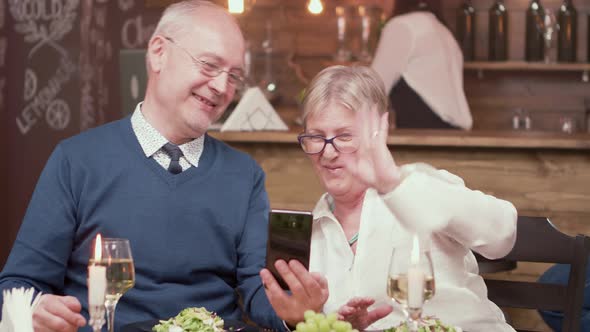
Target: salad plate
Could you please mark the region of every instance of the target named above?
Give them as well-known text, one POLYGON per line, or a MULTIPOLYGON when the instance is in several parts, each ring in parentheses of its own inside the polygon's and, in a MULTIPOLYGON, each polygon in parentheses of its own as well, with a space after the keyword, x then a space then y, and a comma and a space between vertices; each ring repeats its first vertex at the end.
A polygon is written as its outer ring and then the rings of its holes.
MULTIPOLYGON (((154 326, 160 323, 160 320, 147 320, 129 324, 122 327, 121 332, 152 332, 154 326)), ((258 332, 259 329, 250 325, 248 325, 243 322, 235 320, 224 320, 224 330, 229 332, 233 331, 238 332, 258 332)))

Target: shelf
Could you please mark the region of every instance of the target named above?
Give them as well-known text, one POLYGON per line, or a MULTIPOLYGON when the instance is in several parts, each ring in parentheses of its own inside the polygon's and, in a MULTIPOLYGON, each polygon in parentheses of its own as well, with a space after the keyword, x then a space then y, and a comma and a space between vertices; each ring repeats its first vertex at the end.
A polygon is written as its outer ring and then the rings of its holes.
POLYGON ((581 80, 584 82, 589 82, 590 63, 552 63, 536 62, 514 61, 504 61, 500 62, 484 61, 476 61, 472 62, 464 62, 464 70, 477 70, 479 79, 483 78, 483 73, 485 70, 494 71, 526 71, 531 72, 535 71, 540 72, 582 72, 581 80))
POLYGON ((474 62, 464 62, 464 69, 477 70, 502 70, 511 71, 515 70, 526 71, 590 71, 590 63, 550 63, 536 62, 514 61, 495 62, 481 61, 476 61, 474 62))

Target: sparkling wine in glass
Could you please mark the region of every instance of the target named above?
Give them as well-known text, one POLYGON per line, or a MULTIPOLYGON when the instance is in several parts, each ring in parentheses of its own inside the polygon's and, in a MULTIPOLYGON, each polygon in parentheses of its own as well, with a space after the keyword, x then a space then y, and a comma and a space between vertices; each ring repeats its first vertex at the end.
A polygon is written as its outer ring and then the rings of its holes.
POLYGON ((412 248, 403 247, 395 248, 392 253, 389 269, 387 287, 387 293, 393 300, 402 305, 410 331, 418 331, 420 324, 422 309, 424 302, 432 298, 435 293, 435 281, 430 253, 425 245, 421 246, 418 236, 414 236, 413 241, 412 248))
POLYGON ((105 304, 107 318, 108 332, 114 332, 114 321, 116 305, 123 294, 133 287, 135 283, 135 277, 134 264, 128 239, 112 238, 104 238, 102 244, 102 257, 100 261, 91 260, 90 264, 106 267, 106 274, 107 284, 105 304))

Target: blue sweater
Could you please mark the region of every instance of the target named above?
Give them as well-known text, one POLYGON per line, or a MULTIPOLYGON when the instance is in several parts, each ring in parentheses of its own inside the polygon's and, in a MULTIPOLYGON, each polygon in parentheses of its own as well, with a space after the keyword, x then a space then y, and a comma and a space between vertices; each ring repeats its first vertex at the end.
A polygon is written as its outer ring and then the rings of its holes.
POLYGON ((75 296, 82 303, 83 315, 87 318, 87 265, 94 237, 99 232, 105 237, 129 238, 135 265, 136 285, 122 297, 116 309, 116 329, 135 321, 170 318, 187 306, 203 306, 227 319, 240 320, 242 315, 238 302, 240 296, 247 315, 259 325, 279 329, 282 325, 266 298, 258 273, 264 265, 267 233, 268 201, 264 185, 264 173, 252 158, 208 136, 205 140, 203 153, 198 168, 192 167, 177 175, 170 174, 152 158, 145 157, 127 118, 85 132, 62 142, 55 149, 41 174, 13 248, 0 277, 0 289, 25 286, 47 293, 75 296))

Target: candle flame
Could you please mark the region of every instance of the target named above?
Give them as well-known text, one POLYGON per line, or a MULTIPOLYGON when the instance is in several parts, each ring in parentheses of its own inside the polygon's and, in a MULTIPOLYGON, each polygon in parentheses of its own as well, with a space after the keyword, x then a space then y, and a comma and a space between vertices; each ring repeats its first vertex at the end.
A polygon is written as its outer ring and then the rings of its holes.
POLYGON ((419 263, 420 259, 420 249, 418 236, 415 234, 414 233, 413 240, 411 255, 411 263, 412 265, 416 265, 419 263))
POLYGON ((99 262, 101 260, 102 256, 102 252, 101 237, 100 233, 98 234, 97 234, 95 243, 94 256, 95 262, 99 262))
POLYGON ((228 0, 228 11, 233 14, 243 14, 245 10, 244 0, 228 0))
POLYGON ((322 0, 310 0, 308 4, 307 8, 310 13, 315 15, 320 14, 323 10, 323 5, 321 1, 322 0))

